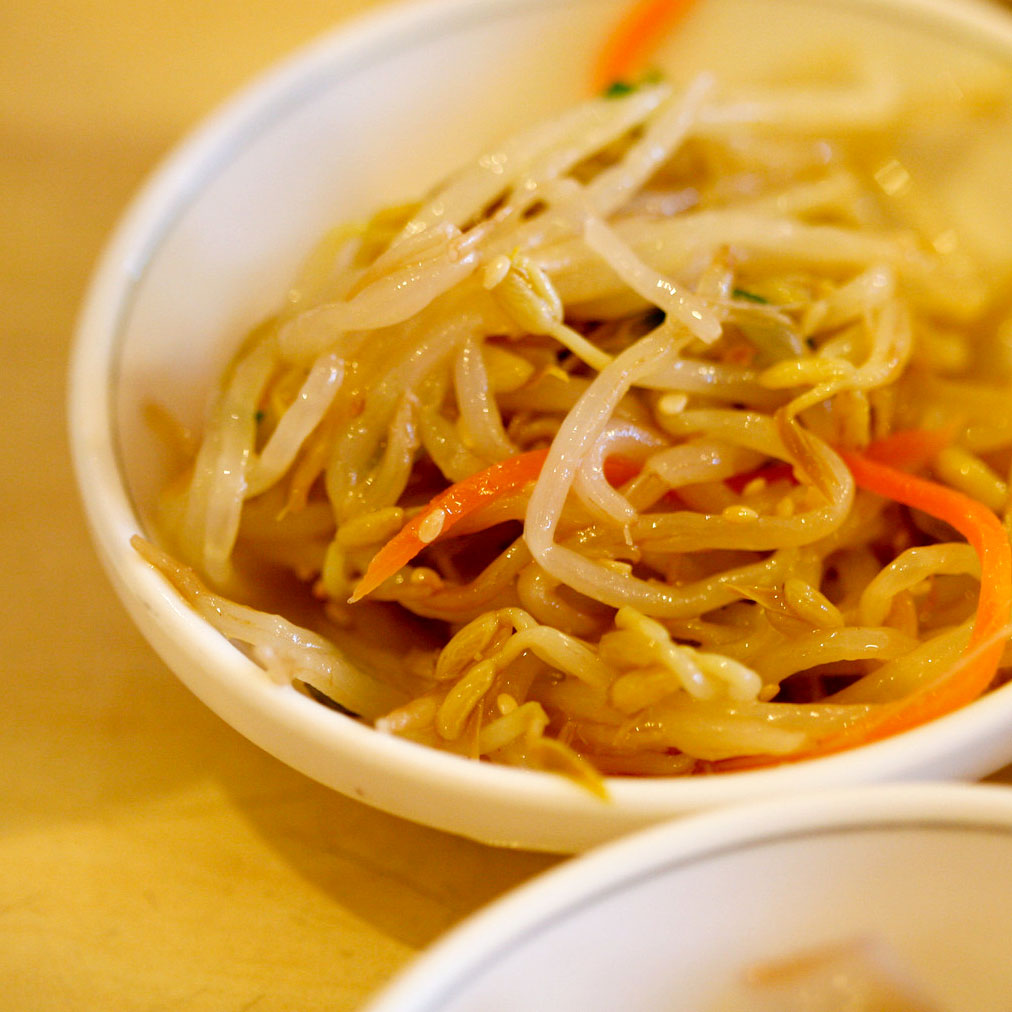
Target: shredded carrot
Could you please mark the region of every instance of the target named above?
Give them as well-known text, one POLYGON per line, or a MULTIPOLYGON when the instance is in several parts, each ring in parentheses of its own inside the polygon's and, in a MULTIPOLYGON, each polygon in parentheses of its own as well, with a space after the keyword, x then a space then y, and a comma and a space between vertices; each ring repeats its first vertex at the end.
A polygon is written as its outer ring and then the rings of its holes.
POLYGON ((614 455, 606 458, 603 463, 604 476, 610 485, 618 487, 642 473, 643 464, 626 457, 614 455))
POLYGON ((350 598, 352 604, 370 593, 409 562, 430 543, 443 536, 460 520, 490 502, 520 489, 538 477, 548 453, 547 448, 520 454, 497 463, 451 486, 436 496, 397 533, 374 557, 350 598))
MULTIPOLYGON (((1012 607, 1012 552, 1006 530, 993 512, 978 501, 938 483, 906 473, 877 459, 879 453, 893 454, 896 459, 920 459, 920 453, 913 452, 915 438, 908 445, 905 440, 874 444, 864 453, 842 452, 843 458, 859 487, 926 513, 949 524, 965 537, 980 557, 981 573, 978 605, 969 643, 961 659, 942 679, 895 703, 882 704, 874 714, 821 740, 808 749, 783 757, 762 756, 746 757, 714 764, 714 768, 726 771, 747 769, 831 754, 895 735, 947 714, 979 698, 993 682, 1004 649, 1012 607)), ((931 440, 926 437, 921 448, 930 448, 931 440)))
POLYGON ((901 430, 879 439, 870 444, 863 454, 868 458, 904 471, 916 471, 926 466, 943 450, 950 446, 955 440, 956 432, 955 425, 937 429, 919 429, 901 430))
POLYGON ((905 473, 866 455, 844 453, 843 457, 859 485, 868 490, 929 514, 947 523, 964 536, 980 557, 981 571, 979 601, 970 640, 961 662, 940 682, 923 689, 878 718, 871 719, 825 741, 827 747, 844 747, 889 736, 919 725, 971 702, 982 694, 993 681, 1002 654, 1012 607, 1012 551, 1006 531, 997 516, 980 502, 940 484, 905 473))
POLYGON ((592 81, 595 92, 600 92, 615 82, 625 81, 642 71, 644 62, 663 37, 692 6, 693 0, 639 0, 623 16, 601 50, 594 68, 592 81))
MULTIPOLYGON (((350 599, 351 604, 370 593, 410 561, 429 544, 445 535, 458 521, 493 501, 520 489, 538 478, 548 453, 547 449, 529 452, 504 460, 453 485, 437 495, 394 536, 374 557, 350 599)), ((603 466, 605 478, 612 486, 620 486, 640 473, 643 465, 625 457, 615 455, 607 458, 603 466)))

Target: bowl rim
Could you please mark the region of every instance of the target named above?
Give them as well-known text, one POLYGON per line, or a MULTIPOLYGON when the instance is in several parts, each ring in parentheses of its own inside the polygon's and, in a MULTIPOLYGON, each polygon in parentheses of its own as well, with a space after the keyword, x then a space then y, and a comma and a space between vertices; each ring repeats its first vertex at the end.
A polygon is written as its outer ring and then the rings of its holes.
POLYGON ((447 1007, 458 989, 465 989, 512 947, 606 899, 659 876, 673 875, 716 857, 730 857, 756 847, 843 836, 854 831, 949 831, 999 834, 1012 840, 1012 791, 1002 785, 926 782, 918 784, 877 784, 754 802, 696 814, 651 826, 544 871, 465 918, 424 953, 414 958, 367 1004, 363 1012, 432 1012, 447 1007))
MULTIPOLYGON (((585 791, 555 775, 476 762, 387 735, 331 712, 293 689, 271 685, 262 670, 191 611, 165 581, 128 548, 129 537, 144 530, 125 484, 114 430, 119 348, 132 300, 162 238, 202 187, 264 127, 317 92, 388 52, 392 43, 407 46, 442 28, 554 6, 570 7, 586 0, 396 0, 340 24, 261 74, 201 122, 159 165, 128 206, 99 259, 80 310, 70 360, 67 420, 78 490, 99 556, 124 605, 167 663, 197 696, 261 747, 313 777, 335 787, 330 771, 336 761, 357 763, 356 784, 336 788, 425 823, 424 806, 408 814, 392 795, 424 787, 460 804, 484 802, 493 791, 507 819, 473 831, 440 821, 429 824, 493 842, 556 849, 578 849, 603 837, 585 826, 576 848, 538 837, 522 839, 508 827, 526 814, 553 809, 593 824, 612 822, 610 835, 674 813, 747 800, 754 796, 895 778, 914 778, 934 761, 961 752, 983 734, 993 738, 1011 725, 1012 685, 1005 686, 956 712, 892 738, 839 754, 761 769, 696 778, 606 778, 613 804, 604 808, 585 791), (320 754, 297 761, 264 742, 279 732, 297 736, 320 754), (369 770, 396 777, 389 796, 361 784, 369 770), (180 671, 180 650, 205 669, 201 678, 180 671)), ((936 28, 960 27, 978 45, 994 49, 1012 62, 1012 17, 984 0, 831 0, 836 7, 925 20, 936 28)), ((966 768, 956 775, 977 775, 995 768, 992 762, 986 769, 966 768)))

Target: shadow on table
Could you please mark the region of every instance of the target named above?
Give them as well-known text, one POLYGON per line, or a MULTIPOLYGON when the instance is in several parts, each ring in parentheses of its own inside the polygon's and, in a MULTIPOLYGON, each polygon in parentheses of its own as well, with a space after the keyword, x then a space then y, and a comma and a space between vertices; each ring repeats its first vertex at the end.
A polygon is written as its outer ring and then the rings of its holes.
POLYGON ((559 857, 495 848, 402 820, 331 791, 262 754, 255 763, 262 778, 259 789, 250 791, 246 769, 240 780, 229 783, 234 803, 268 843, 305 879, 387 934, 416 949, 424 947, 464 917, 525 880, 559 862, 559 857))

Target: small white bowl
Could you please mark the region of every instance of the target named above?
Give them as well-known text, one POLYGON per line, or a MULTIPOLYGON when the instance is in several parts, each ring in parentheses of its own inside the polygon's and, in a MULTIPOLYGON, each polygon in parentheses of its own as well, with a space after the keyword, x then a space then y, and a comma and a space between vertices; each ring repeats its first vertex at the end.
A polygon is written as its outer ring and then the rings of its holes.
MULTIPOLYGON (((558 777, 470 762, 379 734, 267 680, 262 671, 187 608, 168 585, 128 546, 131 534, 151 531, 152 503, 169 475, 164 450, 144 419, 145 404, 156 399, 189 426, 198 427, 211 387, 241 336, 280 301, 298 262, 326 227, 417 195, 492 140, 585 96, 594 52, 626 0, 444 0, 381 8, 300 52, 228 104, 175 153, 138 196, 103 255, 80 319, 71 373, 70 432, 77 477, 100 556, 136 623, 170 667, 209 707, 262 748, 327 785, 395 814, 489 842, 558 851, 576 851, 671 815, 753 798, 888 779, 977 777, 1012 761, 1012 685, 959 712, 892 740, 829 758, 768 770, 691 779, 611 780, 606 804, 558 777)), ((723 77, 742 78, 826 40, 889 56, 898 72, 912 82, 946 80, 956 87, 964 74, 982 65, 1012 67, 1012 23, 995 7, 961 0, 706 0, 659 54, 679 75, 710 67, 723 77)), ((979 243, 983 255, 1008 256, 1007 243, 993 241, 1007 159, 990 187, 979 243)), ((951 192, 961 193, 956 170, 951 192)))
POLYGON ((738 982, 752 967, 868 942, 887 951, 890 969, 898 969, 947 1012, 1006 1012, 1012 1005, 1012 963, 1007 959, 1012 926, 1012 792, 1005 787, 919 784, 874 786, 779 800, 698 815, 646 830, 550 870, 462 923, 399 976, 367 1008, 367 1012, 555 1012, 564 1008, 591 1012, 747 1012, 738 982))

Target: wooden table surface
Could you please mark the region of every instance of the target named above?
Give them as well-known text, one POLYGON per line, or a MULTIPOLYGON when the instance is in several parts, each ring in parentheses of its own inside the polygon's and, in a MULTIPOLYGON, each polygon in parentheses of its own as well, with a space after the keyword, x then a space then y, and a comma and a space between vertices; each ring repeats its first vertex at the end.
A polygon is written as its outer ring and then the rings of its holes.
POLYGON ((8 381, 0 453, 0 572, 4 572, 0 786, 0 1010, 170 1010, 219 1012, 357 1009, 413 956, 468 913, 555 862, 548 856, 496 850, 388 817, 320 787, 255 748, 210 713, 177 682, 133 628, 98 566, 72 485, 63 407, 67 356, 76 311, 92 264, 121 210, 146 173, 197 119, 266 64, 316 33, 383 0, 173 0, 56 0, 52 4, 6 4, 0 23, 0 289, 8 381))

